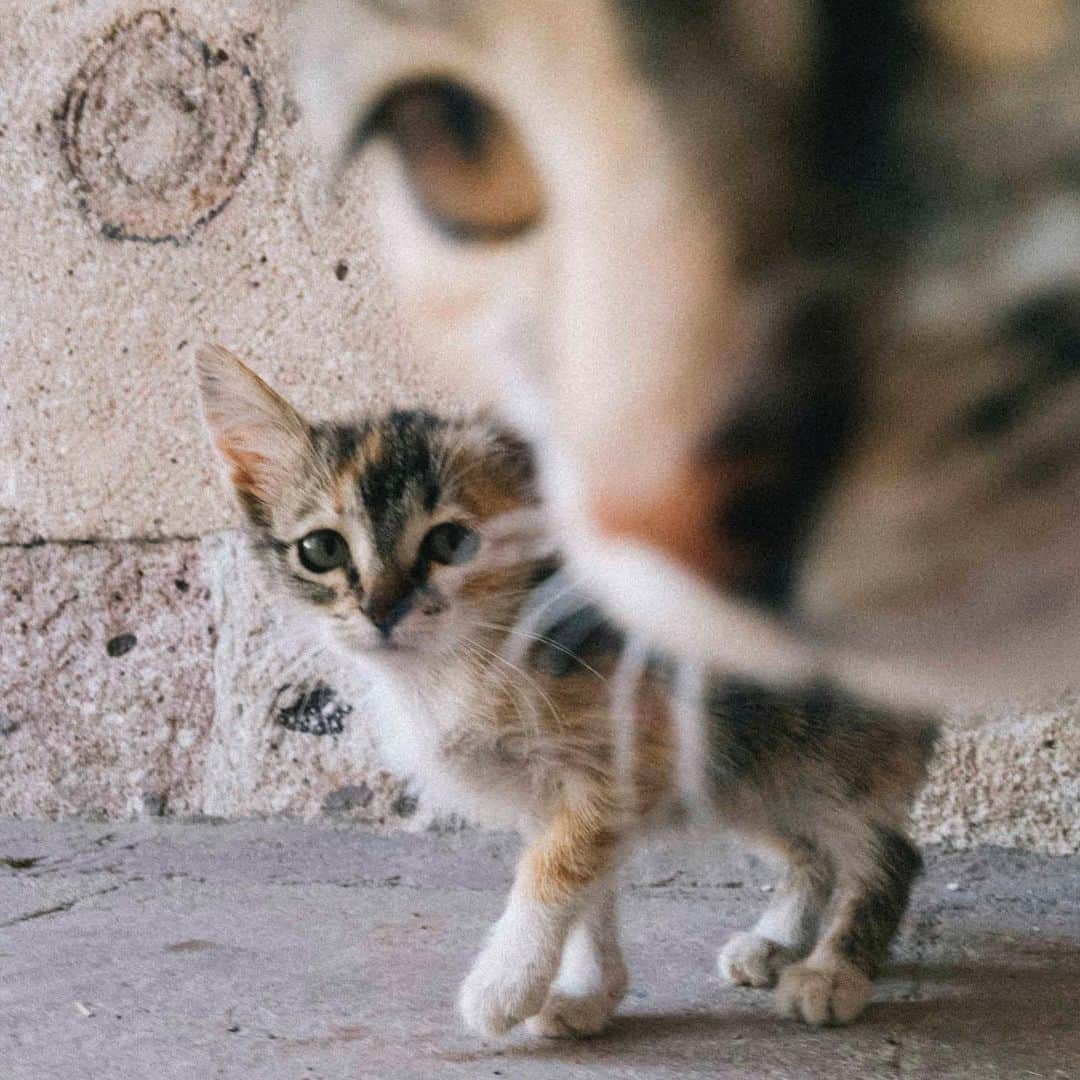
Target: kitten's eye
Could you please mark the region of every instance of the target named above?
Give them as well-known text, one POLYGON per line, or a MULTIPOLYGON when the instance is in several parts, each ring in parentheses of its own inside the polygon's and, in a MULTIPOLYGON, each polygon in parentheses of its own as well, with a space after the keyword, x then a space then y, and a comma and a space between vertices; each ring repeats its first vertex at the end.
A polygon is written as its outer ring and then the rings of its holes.
POLYGON ((348 562, 349 552, 345 539, 336 531, 325 529, 306 534, 298 543, 298 553, 300 561, 304 568, 314 573, 325 573, 344 566, 348 562))
POLYGON ((421 546, 422 557, 429 561, 447 565, 459 565, 468 561, 474 557, 480 547, 480 537, 475 531, 455 522, 445 522, 434 527, 426 534, 421 546))
POLYGON ((490 105, 459 84, 441 79, 425 79, 402 87, 389 94, 356 134, 357 144, 376 133, 388 133, 399 150, 417 196, 427 214, 445 231, 459 240, 499 240, 522 234, 538 220, 543 208, 538 177, 522 143, 506 119, 490 105))

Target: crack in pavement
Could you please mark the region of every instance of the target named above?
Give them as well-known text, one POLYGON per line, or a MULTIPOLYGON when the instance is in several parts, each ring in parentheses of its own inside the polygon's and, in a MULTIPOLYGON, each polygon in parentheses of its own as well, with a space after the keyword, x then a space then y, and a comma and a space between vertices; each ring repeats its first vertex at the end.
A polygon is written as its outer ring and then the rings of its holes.
POLYGON ((910 985, 904 996, 906 1000, 920 1000, 924 981, 921 973, 926 963, 930 945, 936 937, 942 921, 940 912, 932 909, 919 914, 913 921, 910 939, 912 951, 914 955, 913 963, 914 967, 910 981, 910 985))
POLYGON ((82 902, 115 892, 122 888, 128 882, 122 882, 49 907, 38 909, 15 917, 0 923, 0 929, 9 928, 18 924, 44 917, 69 911, 82 902))
MULTIPOLYGON (((52 856, 48 855, 37 857, 37 865, 25 876, 33 878, 45 877, 63 871, 75 871, 83 873, 97 869, 93 864, 93 860, 99 858, 94 849, 104 848, 120 835, 114 831, 109 831, 89 841, 89 846, 80 848, 63 855, 52 856)), ((136 844, 126 845, 123 850, 128 851, 135 850, 136 844)))
MULTIPOLYGON (((908 942, 913 955, 911 963, 911 976, 907 979, 908 985, 902 995, 902 1000, 913 1001, 921 1000, 925 981, 922 974, 930 947, 937 935, 942 921, 940 912, 932 909, 915 915, 912 919, 908 942)), ((891 1034, 886 1040, 893 1048, 887 1062, 897 1077, 903 1080, 910 1075, 905 1058, 905 1040, 897 1034, 891 1034)), ((909 1022, 909 1031, 918 1025, 918 1020, 909 1022)))

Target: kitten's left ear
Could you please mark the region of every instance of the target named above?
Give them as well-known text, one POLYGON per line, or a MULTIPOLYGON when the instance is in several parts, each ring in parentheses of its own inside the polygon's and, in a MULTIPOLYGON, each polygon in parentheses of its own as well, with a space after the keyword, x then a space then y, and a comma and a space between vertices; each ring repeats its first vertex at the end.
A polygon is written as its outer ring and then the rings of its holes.
POLYGON ((248 368, 233 354, 219 345, 200 347, 196 355, 196 367, 204 414, 214 445, 228 468, 231 481, 243 507, 253 520, 263 524, 267 519, 266 510, 278 501, 310 448, 307 424, 295 409, 248 368))

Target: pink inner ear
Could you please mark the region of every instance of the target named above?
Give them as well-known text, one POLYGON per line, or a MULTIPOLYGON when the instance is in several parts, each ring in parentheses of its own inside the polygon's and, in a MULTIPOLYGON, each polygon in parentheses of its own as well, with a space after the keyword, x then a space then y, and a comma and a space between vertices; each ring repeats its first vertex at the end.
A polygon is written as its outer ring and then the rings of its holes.
POLYGON ((249 449, 244 444, 243 432, 232 432, 220 437, 217 442, 218 449, 231 468, 231 481, 237 489, 252 495, 260 495, 258 476, 260 468, 268 462, 265 456, 249 449))

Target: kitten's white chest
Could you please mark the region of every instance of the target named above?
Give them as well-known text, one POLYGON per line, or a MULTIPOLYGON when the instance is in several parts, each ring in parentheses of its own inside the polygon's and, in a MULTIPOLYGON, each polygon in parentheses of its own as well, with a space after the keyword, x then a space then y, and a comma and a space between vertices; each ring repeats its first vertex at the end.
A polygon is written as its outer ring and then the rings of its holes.
POLYGON ((510 766, 497 753, 496 734, 484 719, 474 679, 452 664, 436 673, 381 669, 371 672, 369 710, 376 724, 381 753, 392 772, 417 784, 422 802, 434 812, 459 814, 488 825, 517 829, 528 812, 528 799, 523 797, 519 774, 512 776, 510 766))

